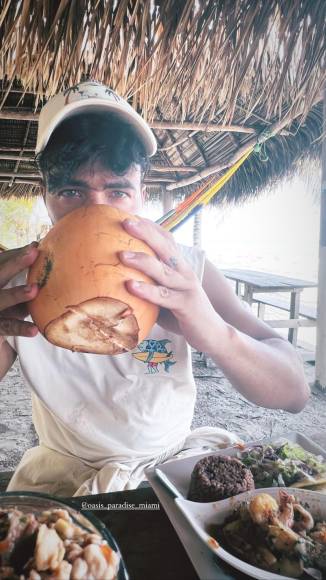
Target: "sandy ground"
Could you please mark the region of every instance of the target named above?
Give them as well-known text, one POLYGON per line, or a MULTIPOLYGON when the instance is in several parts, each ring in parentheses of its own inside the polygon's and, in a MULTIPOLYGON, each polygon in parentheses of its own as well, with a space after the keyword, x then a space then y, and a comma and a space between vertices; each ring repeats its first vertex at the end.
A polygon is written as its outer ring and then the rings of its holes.
MULTIPOLYGON (((207 368, 196 353, 194 355, 194 373, 198 391, 193 427, 208 425, 222 427, 237 433, 245 440, 259 439, 268 436, 277 436, 283 433, 294 430, 312 436, 317 440, 316 434, 321 433, 321 439, 326 440, 326 393, 313 392, 310 400, 305 409, 299 414, 291 414, 284 411, 277 411, 258 407, 247 401, 234 390, 228 381, 214 364, 207 368)), ((30 394, 23 381, 18 363, 16 363, 0 384, 1 393, 0 402, 0 471, 11 471, 15 469, 24 451, 37 444, 37 437, 32 423, 30 394)), ((306 363, 305 368, 309 382, 313 380, 313 367, 306 363)))

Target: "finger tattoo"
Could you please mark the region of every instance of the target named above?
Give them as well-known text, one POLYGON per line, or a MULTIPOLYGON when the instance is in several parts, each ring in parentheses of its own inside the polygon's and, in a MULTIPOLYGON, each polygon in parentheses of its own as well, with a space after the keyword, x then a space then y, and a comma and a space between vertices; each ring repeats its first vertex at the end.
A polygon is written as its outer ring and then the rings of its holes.
POLYGON ((178 261, 177 257, 173 256, 171 256, 168 261, 168 264, 175 270, 176 270, 178 265, 178 261))
POLYGON ((163 286, 161 286, 160 289, 160 293, 163 298, 165 298, 169 296, 169 289, 163 286))

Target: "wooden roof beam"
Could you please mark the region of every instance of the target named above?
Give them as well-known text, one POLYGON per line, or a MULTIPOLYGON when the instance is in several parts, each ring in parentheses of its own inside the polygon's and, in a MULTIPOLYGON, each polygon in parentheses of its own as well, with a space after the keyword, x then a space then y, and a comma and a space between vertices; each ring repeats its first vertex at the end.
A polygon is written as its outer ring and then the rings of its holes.
MULTIPOLYGON (((40 173, 15 173, 14 171, 8 172, 2 172, 0 168, 0 181, 10 181, 10 179, 19 180, 23 179, 26 180, 37 180, 37 183, 41 183, 42 179, 40 173)), ((162 178, 158 177, 145 177, 145 183, 160 183, 158 182, 167 183, 174 183, 176 179, 166 177, 162 178)))
POLYGON ((25 162, 33 162, 35 161, 34 157, 24 157, 20 155, 7 153, 0 153, 0 160, 16 161, 17 160, 25 162))
MULTIPOLYGON (((160 173, 178 172, 179 173, 188 173, 197 172, 198 168, 191 166, 183 165, 185 166, 164 166, 150 165, 150 171, 154 171, 160 173)), ((14 161, 27 162, 32 163, 35 161, 34 157, 23 157, 19 155, 3 153, 0 153, 0 160, 14 161)), ((1 173, 1 168, 0 171, 1 173)))
MULTIPOLYGON (((255 134, 256 130, 254 128, 241 125, 237 125, 229 124, 229 125, 210 123, 195 123, 187 122, 181 123, 169 121, 154 121, 148 123, 152 129, 169 130, 192 131, 217 132, 235 132, 251 134, 255 134)), ((10 108, 0 110, 0 119, 31 121, 37 122, 39 117, 39 112, 25 111, 17 109, 8 109, 10 108)))
MULTIPOLYGON (((163 166, 151 165, 150 167, 150 171, 161 172, 176 172, 180 173, 197 172, 198 168, 189 165, 175 166, 163 166)), ((1 160, 1 156, 0 154, 0 158, 1 160)))
POLYGON ((149 123, 152 129, 190 131, 217 132, 238 132, 242 133, 255 134, 256 130, 251 127, 246 127, 242 125, 228 125, 212 123, 198 123, 186 122, 182 123, 165 121, 154 121, 149 123))
MULTIPOLYGON (((35 180, 17 177, 15 177, 14 184, 25 184, 41 186, 41 181, 39 180, 35 180)), ((10 179, 0 176, 0 183, 7 183, 9 186, 10 180, 10 179)), ((1 199, 1 194, 0 197, 1 199)))
POLYGON ((11 109, 7 108, 9 109, 1 109, 0 112, 0 120, 5 119, 12 120, 29 121, 33 121, 38 122, 39 114, 38 112, 29 111, 16 109, 11 109))
MULTIPOLYGON (((228 168, 238 161, 248 150, 249 148, 257 143, 257 139, 255 135, 248 141, 237 149, 227 162, 214 164, 199 171, 192 176, 181 179, 172 184, 167 185, 167 190, 171 191, 197 182, 213 174, 228 168)), ((272 136, 278 135, 282 134, 282 130, 293 122, 293 120, 303 114, 303 110, 287 115, 282 119, 271 124, 268 128, 272 136)))
POLYGON ((0 152, 6 152, 4 153, 11 152, 18 152, 27 153, 25 152, 31 153, 35 153, 35 147, 24 147, 23 150, 21 146, 13 147, 6 147, 5 145, 1 145, 0 148, 0 152))
POLYGON ((175 181, 176 180, 172 178, 168 178, 150 177, 145 177, 144 179, 144 183, 150 184, 165 183, 174 183, 175 181))
POLYGON ((16 177, 20 179, 37 179, 41 182, 41 177, 39 173, 16 173, 12 171, 13 172, 2 172, 0 167, 0 179, 3 178, 16 178, 16 177))
POLYGON ((169 133, 170 137, 176 148, 177 152, 181 159, 185 166, 186 165, 188 160, 187 160, 181 148, 180 149, 180 144, 177 140, 173 133, 169 133))
POLYGON ((191 137, 191 141, 193 142, 200 154, 200 155, 202 158, 206 167, 209 165, 208 160, 203 147, 201 145, 198 139, 197 133, 191 137))

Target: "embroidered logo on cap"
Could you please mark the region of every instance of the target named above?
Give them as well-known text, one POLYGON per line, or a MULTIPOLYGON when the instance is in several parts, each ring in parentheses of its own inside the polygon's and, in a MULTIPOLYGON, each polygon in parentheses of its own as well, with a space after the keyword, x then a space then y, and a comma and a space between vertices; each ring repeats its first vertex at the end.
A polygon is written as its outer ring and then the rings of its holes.
POLYGON ((116 102, 120 102, 129 105, 124 100, 111 89, 95 81, 87 81, 68 88, 63 93, 65 97, 65 105, 69 104, 71 101, 83 99, 92 98, 108 99, 113 98, 116 102))

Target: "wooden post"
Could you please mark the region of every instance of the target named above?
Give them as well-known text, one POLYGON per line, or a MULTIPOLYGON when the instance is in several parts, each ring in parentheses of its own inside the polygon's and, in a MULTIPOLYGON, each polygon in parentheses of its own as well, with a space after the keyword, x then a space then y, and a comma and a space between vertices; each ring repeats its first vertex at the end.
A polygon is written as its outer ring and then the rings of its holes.
POLYGON ((319 259, 318 288, 317 315, 317 333, 316 356, 316 370, 315 385, 322 389, 326 389, 326 140, 325 136, 326 128, 326 84, 324 88, 323 129, 324 136, 322 148, 322 167, 321 190, 320 215, 320 236, 319 259))
POLYGON ((249 304, 251 307, 253 300, 253 287, 250 285, 245 283, 244 286, 244 293, 243 300, 249 304))
POLYGON ((172 193, 166 190, 166 188, 163 188, 163 196, 162 201, 163 211, 163 215, 164 215, 173 208, 173 197, 174 197, 172 193))
MULTIPOLYGON (((300 306, 300 291, 296 290, 292 292, 291 291, 290 312, 290 320, 293 319, 297 319, 299 318, 300 306)), ((288 339, 295 347, 297 344, 298 328, 291 328, 290 326, 289 330, 288 335, 288 339)))
POLYGON ((202 215, 203 209, 200 210, 200 211, 196 213, 194 217, 193 228, 193 246, 200 248, 202 247, 202 215))
POLYGON ((262 319, 263 320, 265 316, 265 304, 264 304, 260 302, 258 304, 258 318, 262 319))

